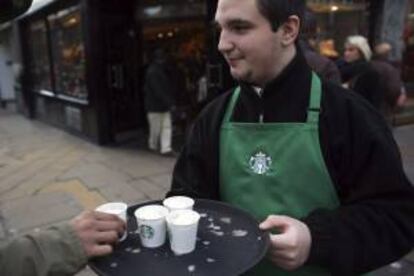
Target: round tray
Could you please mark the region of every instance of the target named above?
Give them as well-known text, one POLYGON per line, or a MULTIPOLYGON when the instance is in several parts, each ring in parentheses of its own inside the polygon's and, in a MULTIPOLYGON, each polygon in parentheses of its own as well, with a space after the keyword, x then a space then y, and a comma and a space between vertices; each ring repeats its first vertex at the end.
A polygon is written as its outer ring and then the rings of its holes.
POLYGON ((259 229, 258 222, 251 215, 240 209, 225 203, 217 201, 199 199, 195 201, 194 209, 201 214, 197 237, 196 249, 191 253, 185 255, 177 256, 171 251, 168 239, 162 247, 151 249, 142 247, 139 236, 136 232, 137 226, 133 212, 139 207, 150 204, 162 204, 162 201, 153 201, 128 207, 128 237, 115 248, 114 253, 106 257, 95 259, 88 264, 98 275, 114 275, 119 276, 128 275, 157 276, 212 275, 216 276, 221 275, 226 276, 239 275, 247 271, 259 262, 265 255, 269 242, 269 234, 259 229))

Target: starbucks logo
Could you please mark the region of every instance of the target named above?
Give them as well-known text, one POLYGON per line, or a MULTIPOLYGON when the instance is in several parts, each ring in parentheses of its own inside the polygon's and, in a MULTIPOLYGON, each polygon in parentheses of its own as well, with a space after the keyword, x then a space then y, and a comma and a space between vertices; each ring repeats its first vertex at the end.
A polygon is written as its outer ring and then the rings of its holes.
POLYGON ((262 175, 268 172, 272 163, 272 161, 271 157, 260 151, 260 152, 257 153, 250 157, 249 164, 250 168, 253 172, 257 174, 262 175))
POLYGON ((154 229, 151 227, 147 225, 141 225, 140 228, 140 234, 142 238, 148 239, 152 239, 154 236, 154 229))

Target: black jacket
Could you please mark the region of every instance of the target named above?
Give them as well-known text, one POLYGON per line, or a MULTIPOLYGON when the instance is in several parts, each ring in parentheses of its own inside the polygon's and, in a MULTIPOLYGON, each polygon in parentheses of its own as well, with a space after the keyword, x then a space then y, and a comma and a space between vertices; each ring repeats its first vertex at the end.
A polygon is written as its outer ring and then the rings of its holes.
POLYGON ((145 107, 148 112, 166 112, 170 110, 173 104, 175 84, 175 82, 170 78, 170 74, 168 66, 166 62, 154 61, 148 68, 145 75, 144 85, 145 101, 145 107))
MULTIPOLYGON (((413 189, 403 170, 398 148, 389 129, 382 116, 365 100, 354 93, 328 82, 321 82, 323 90, 319 128, 322 152, 329 172, 340 200, 341 206, 334 210, 314 209, 308 216, 301 219, 309 226, 312 237, 312 247, 308 263, 327 267, 333 275, 354 275, 374 269, 398 259, 414 246, 414 194, 413 189)), ((174 169, 172 188, 168 195, 184 194, 198 198, 220 199, 219 188, 219 131, 226 106, 231 95, 230 91, 215 100, 205 108, 196 121, 174 169)), ((264 113, 264 122, 305 122, 311 82, 311 72, 300 51, 295 58, 281 74, 265 88, 261 97, 248 85, 241 83, 242 91, 231 120, 241 122, 259 122, 259 114, 264 113)))
POLYGON ((349 88, 362 96, 369 102, 378 110, 382 110, 385 100, 385 80, 381 78, 380 74, 375 70, 371 63, 361 59, 354 62, 345 64, 340 70, 342 79, 342 81, 349 84, 349 88))

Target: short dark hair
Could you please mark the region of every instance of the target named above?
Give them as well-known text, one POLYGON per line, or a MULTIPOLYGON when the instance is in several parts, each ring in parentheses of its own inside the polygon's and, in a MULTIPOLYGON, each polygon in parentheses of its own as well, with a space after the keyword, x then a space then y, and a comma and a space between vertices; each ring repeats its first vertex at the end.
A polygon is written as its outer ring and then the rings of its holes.
POLYGON ((273 31, 277 31, 280 26, 292 15, 296 15, 302 20, 306 4, 304 0, 256 0, 256 4, 260 13, 268 20, 271 25, 273 31))

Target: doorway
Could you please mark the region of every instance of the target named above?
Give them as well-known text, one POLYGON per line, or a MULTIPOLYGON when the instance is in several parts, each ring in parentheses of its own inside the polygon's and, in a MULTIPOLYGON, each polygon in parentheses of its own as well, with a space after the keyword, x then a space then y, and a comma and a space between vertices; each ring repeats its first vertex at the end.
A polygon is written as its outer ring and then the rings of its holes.
POLYGON ((142 48, 141 55, 142 65, 140 74, 142 81, 145 74, 145 70, 152 58, 152 55, 155 49, 163 49, 167 54, 172 82, 170 86, 173 94, 174 102, 174 107, 172 111, 173 129, 173 143, 177 149, 182 143, 189 125, 196 116, 207 96, 200 87, 204 84, 199 80, 206 76, 208 19, 207 18, 207 0, 167 0, 154 2, 149 0, 143 0, 138 10, 137 15, 141 29, 142 48))

